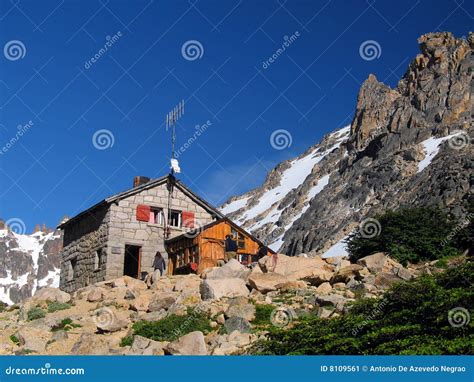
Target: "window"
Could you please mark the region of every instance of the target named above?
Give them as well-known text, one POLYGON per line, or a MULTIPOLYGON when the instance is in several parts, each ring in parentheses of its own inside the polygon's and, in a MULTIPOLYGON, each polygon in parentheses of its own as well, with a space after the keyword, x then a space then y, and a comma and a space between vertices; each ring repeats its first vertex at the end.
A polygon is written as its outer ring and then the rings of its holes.
POLYGON ((155 207, 151 207, 150 210, 150 217, 149 222, 153 224, 164 225, 164 216, 163 209, 161 208, 155 207))
POLYGON ((181 227, 181 211, 173 210, 171 210, 170 213, 169 225, 172 226, 177 227, 181 227))
POLYGON ((78 259, 74 258, 67 263, 67 281, 71 281, 74 279, 76 270, 77 260, 78 259))
POLYGON ((232 228, 231 231, 231 235, 236 242, 239 249, 245 249, 245 236, 241 233, 236 230, 237 229, 232 228))
POLYGON ((104 259, 104 254, 105 256, 104 249, 100 249, 95 252, 94 265, 94 270, 100 270, 102 266, 104 259))

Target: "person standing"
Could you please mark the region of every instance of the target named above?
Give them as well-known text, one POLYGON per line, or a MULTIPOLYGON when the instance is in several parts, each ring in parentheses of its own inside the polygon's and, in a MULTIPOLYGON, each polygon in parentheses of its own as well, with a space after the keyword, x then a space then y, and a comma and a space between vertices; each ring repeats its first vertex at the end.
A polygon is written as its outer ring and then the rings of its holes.
POLYGON ((166 268, 166 264, 164 259, 160 251, 157 251, 153 262, 153 266, 154 272, 153 271, 152 281, 153 283, 158 279, 163 276, 164 272, 166 268))
POLYGON ((238 249, 236 241, 230 236, 232 235, 227 235, 225 241, 225 261, 227 262, 231 259, 237 259, 237 251, 238 249))

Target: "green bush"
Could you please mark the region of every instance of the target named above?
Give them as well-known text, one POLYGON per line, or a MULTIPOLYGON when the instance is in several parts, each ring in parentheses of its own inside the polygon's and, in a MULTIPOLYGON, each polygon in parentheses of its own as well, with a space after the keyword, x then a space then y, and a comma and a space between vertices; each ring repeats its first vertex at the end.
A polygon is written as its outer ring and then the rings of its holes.
POLYGON ((42 309, 39 307, 34 307, 27 312, 27 317, 29 322, 30 321, 37 319, 43 318, 46 316, 46 312, 42 309))
POLYGON ((271 325, 271 315, 274 310, 275 310, 275 306, 274 306, 270 304, 257 304, 255 305, 256 311, 255 318, 253 322, 253 325, 257 327, 265 327, 271 325))
POLYGON ((71 305, 67 303, 53 302, 49 302, 48 305, 48 313, 52 313, 57 311, 64 310, 71 308, 71 305))
POLYGON ((267 340, 258 342, 250 352, 257 354, 297 355, 365 355, 416 354, 420 355, 457 354, 470 354, 474 340, 474 320, 467 320, 466 312, 459 314, 465 318, 465 324, 458 327, 450 325, 450 321, 456 323, 452 315, 454 309, 458 308, 470 309, 474 304, 474 263, 467 263, 461 266, 454 267, 434 276, 425 275, 413 280, 396 284, 379 299, 362 299, 354 303, 349 312, 343 316, 331 319, 322 319, 315 317, 304 318, 289 329, 275 329, 268 334, 267 340))
POLYGON ((133 343, 134 337, 132 335, 128 335, 124 337, 123 337, 120 342, 120 347, 131 346, 133 343))
POLYGON ((404 265, 408 262, 415 263, 422 261, 429 261, 445 257, 459 255, 461 252, 454 237, 451 241, 447 239, 456 233, 456 222, 451 220, 440 210, 432 208, 415 208, 411 209, 403 209, 396 211, 389 211, 384 214, 374 217, 380 222, 381 232, 373 238, 364 238, 359 231, 352 233, 347 240, 347 248, 352 261, 356 261, 361 258, 377 252, 385 252, 404 265))
POLYGON ((72 319, 70 318, 64 318, 64 319, 59 322, 59 323, 52 327, 51 331, 57 331, 61 330, 68 331, 74 328, 77 328, 82 326, 79 324, 73 323, 72 319))
POLYGON ((0 302, 0 313, 4 312, 7 308, 9 306, 5 303, 1 301, 0 302))
POLYGON ((186 315, 183 316, 172 314, 161 320, 153 322, 143 321, 136 322, 132 327, 135 335, 139 335, 157 341, 173 341, 182 336, 194 331, 200 331, 206 334, 212 330, 208 316, 200 311, 189 308, 186 315))
POLYGON ((10 335, 9 339, 15 344, 18 345, 20 344, 20 341, 17 336, 13 335, 10 335))

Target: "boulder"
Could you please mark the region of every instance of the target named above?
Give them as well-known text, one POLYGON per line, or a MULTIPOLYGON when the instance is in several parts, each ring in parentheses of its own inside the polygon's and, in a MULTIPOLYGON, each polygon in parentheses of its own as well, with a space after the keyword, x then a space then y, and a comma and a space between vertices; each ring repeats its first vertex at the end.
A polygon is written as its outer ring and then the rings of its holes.
POLYGON ((51 332, 41 329, 29 326, 25 326, 19 330, 17 334, 21 346, 26 350, 27 349, 39 353, 41 353, 45 351, 47 343, 51 338, 51 332))
POLYGON ((83 333, 80 337, 74 344, 72 348, 70 353, 74 355, 108 355, 110 351, 110 347, 106 338, 102 336, 98 336, 93 334, 87 333, 83 333))
POLYGON ((325 278, 328 277, 326 273, 331 271, 333 267, 318 257, 311 258, 299 257, 292 257, 281 254, 278 254, 276 266, 274 266, 272 256, 266 256, 259 260, 259 266, 264 273, 271 272, 278 273, 286 277, 290 280, 309 279, 312 277, 321 277, 325 278))
POLYGON ((299 289, 307 289, 308 287, 307 283, 304 281, 298 280, 296 281, 288 281, 281 284, 276 284, 276 289, 277 289, 283 292, 292 291, 299 289))
POLYGON ((103 288, 97 287, 92 287, 88 293, 86 298, 88 302, 97 302, 102 301, 103 297, 103 288))
POLYGON ((224 326, 225 329, 228 334, 232 333, 233 331, 237 331, 243 333, 249 333, 251 328, 250 324, 245 318, 239 317, 234 317, 231 317, 225 321, 224 326))
POLYGON ((116 288, 117 287, 124 287, 124 286, 130 289, 138 291, 147 290, 148 288, 146 284, 142 281, 131 277, 129 276, 123 276, 117 279, 113 280, 112 281, 112 286, 116 288))
POLYGON ((194 275, 188 275, 177 279, 176 283, 174 286, 173 290, 177 292, 195 293, 199 293, 199 291, 201 280, 198 276, 194 275))
POLYGON ((167 310, 176 302, 177 298, 177 297, 176 293, 170 292, 160 292, 154 294, 151 301, 148 306, 148 311, 152 312, 161 311, 162 309, 167 310))
POLYGON ((136 298, 131 301, 130 305, 130 309, 136 311, 141 311, 145 312, 148 310, 150 303, 150 298, 148 295, 142 294, 136 298))
POLYGON ((360 265, 356 264, 351 264, 351 265, 343 267, 340 268, 332 277, 330 281, 332 285, 333 284, 341 282, 346 283, 352 278, 357 278, 355 279, 361 278, 360 273, 360 271, 364 268, 360 265))
POLYGON ((400 280, 397 276, 392 273, 384 272, 379 272, 375 277, 374 284, 377 288, 382 289, 387 289, 392 285, 395 283, 400 281, 400 280))
POLYGON ((341 311, 343 310, 345 305, 348 301, 347 299, 340 295, 336 294, 329 294, 331 295, 323 296, 316 296, 316 301, 319 305, 323 307, 333 306, 337 309, 335 310, 341 311))
POLYGON ((327 295, 331 293, 332 291, 332 287, 330 283, 329 282, 325 282, 323 283, 317 287, 316 292, 316 294, 321 295, 327 295))
POLYGON ((256 309, 254 305, 252 304, 244 304, 240 305, 230 305, 225 314, 228 318, 235 317, 239 317, 243 318, 248 321, 252 321, 255 319, 256 309))
POLYGON ((47 287, 38 290, 33 297, 27 300, 29 302, 36 302, 34 303, 43 302, 51 302, 68 303, 71 299, 71 295, 56 288, 47 287))
POLYGON ((218 279, 237 278, 241 278, 246 280, 251 271, 251 270, 244 266, 238 261, 234 259, 231 259, 225 264, 221 267, 216 267, 204 273, 203 273, 202 277, 206 279, 218 279))
POLYGON ((169 342, 163 342, 155 341, 135 334, 132 345, 128 354, 133 355, 164 355, 164 349, 169 342))
POLYGON ((281 285, 286 283, 289 281, 284 275, 276 273, 271 272, 269 273, 253 273, 249 276, 248 280, 248 284, 249 284, 251 288, 255 289, 262 293, 266 293, 272 291, 277 290, 277 285, 281 285))
POLYGON ((214 299, 218 299, 224 297, 228 297, 249 296, 249 290, 247 289, 245 281, 241 278, 229 278, 227 279, 206 279, 201 282, 200 288, 201 296, 203 300, 214 299))
POLYGON ((185 335, 181 337, 176 341, 169 343, 165 348, 165 353, 173 355, 207 355, 207 350, 203 333, 199 331, 195 331, 185 335))
POLYGON ((103 307, 94 311, 93 319, 95 323, 98 330, 104 332, 114 332, 119 331, 127 327, 130 323, 129 319, 124 318, 119 316, 116 310, 110 307, 103 307))
POLYGON ((370 271, 375 273, 378 272, 382 271, 383 268, 386 261, 388 257, 383 252, 380 252, 361 258, 356 263, 366 268, 370 271))

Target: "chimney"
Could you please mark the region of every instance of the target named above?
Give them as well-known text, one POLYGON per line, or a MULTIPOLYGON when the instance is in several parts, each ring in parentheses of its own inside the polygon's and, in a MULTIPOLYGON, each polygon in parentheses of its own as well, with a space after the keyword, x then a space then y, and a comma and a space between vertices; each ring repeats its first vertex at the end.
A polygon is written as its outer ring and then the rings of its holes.
POLYGON ((135 176, 133 182, 133 186, 134 188, 149 182, 150 180, 150 178, 149 177, 141 176, 135 176))

